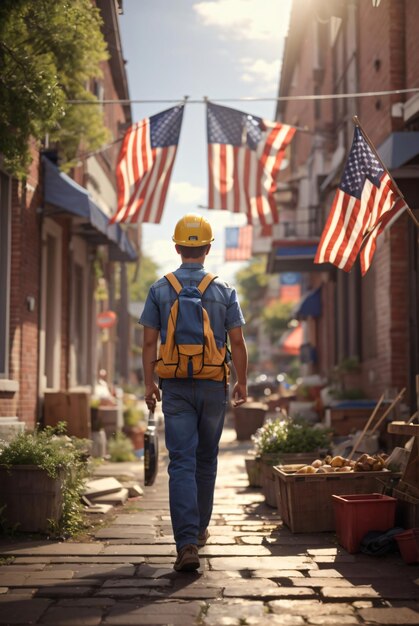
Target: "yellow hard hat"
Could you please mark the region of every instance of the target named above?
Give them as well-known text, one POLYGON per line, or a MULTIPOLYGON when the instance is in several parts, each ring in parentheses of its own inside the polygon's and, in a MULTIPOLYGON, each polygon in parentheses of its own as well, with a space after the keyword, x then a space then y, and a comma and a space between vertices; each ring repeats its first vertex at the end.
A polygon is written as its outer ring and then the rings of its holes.
POLYGON ((210 223, 204 218, 196 214, 186 214, 177 222, 172 240, 177 244, 189 247, 196 247, 210 244, 214 239, 210 223))

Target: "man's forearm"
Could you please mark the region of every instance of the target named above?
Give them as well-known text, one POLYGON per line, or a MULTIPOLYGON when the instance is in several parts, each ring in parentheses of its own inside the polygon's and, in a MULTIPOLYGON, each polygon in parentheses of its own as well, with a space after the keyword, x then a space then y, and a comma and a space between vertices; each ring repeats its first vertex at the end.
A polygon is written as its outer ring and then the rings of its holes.
POLYGON ((142 353, 143 360, 144 382, 149 385, 154 382, 154 375, 155 363, 157 356, 157 351, 156 346, 152 345, 143 345, 143 355, 142 353))
POLYGON ((232 358, 233 363, 236 371, 237 379, 238 384, 246 384, 247 379, 248 357, 247 350, 245 342, 237 344, 231 346, 232 358))

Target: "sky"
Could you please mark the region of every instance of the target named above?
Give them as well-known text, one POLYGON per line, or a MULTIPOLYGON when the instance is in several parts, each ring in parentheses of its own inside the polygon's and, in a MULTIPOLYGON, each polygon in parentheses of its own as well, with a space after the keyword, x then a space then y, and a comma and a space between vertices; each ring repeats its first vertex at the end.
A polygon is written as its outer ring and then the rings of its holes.
POLYGON ((174 102, 133 103, 132 107, 133 121, 138 121, 173 106, 186 96, 201 102, 186 104, 177 154, 161 224, 143 224, 143 251, 155 260, 161 273, 171 271, 179 265, 179 259, 171 240, 175 224, 185 213, 193 212, 203 215, 212 223, 215 239, 205 265, 207 270, 218 274, 227 281, 232 281, 236 272, 243 264, 239 262, 224 262, 224 238, 225 226, 245 225, 245 216, 202 208, 207 205, 207 159, 205 105, 202 101, 204 96, 215 102, 268 119, 274 120, 284 42, 288 28, 291 0, 124 0, 120 24, 123 54, 127 62, 126 67, 130 96, 134 100, 170 100, 174 102), (271 98, 271 101, 243 102, 220 102, 221 98, 271 98))

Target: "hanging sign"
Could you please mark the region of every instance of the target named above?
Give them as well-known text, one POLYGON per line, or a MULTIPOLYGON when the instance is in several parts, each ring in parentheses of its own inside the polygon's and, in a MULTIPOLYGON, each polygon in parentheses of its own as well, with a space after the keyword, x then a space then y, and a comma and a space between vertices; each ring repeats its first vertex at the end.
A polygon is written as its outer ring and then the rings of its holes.
POLYGON ((115 325, 115 324, 117 320, 117 315, 114 311, 108 310, 109 311, 105 311, 98 313, 97 318, 97 325, 101 328, 109 328, 115 325))

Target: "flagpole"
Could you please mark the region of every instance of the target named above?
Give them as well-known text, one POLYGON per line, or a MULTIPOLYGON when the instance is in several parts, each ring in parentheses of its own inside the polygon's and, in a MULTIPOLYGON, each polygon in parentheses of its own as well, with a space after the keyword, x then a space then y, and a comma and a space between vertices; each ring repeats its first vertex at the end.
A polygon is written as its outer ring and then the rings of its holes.
POLYGON ((355 125, 359 127, 365 138, 369 146, 381 164, 383 168, 387 173, 393 184, 398 192, 400 196, 405 202, 407 211, 414 222, 417 228, 419 228, 419 222, 414 214, 408 205, 404 196, 393 177, 383 162, 378 153, 374 145, 365 131, 362 126, 357 116, 356 115, 352 118, 355 125))

